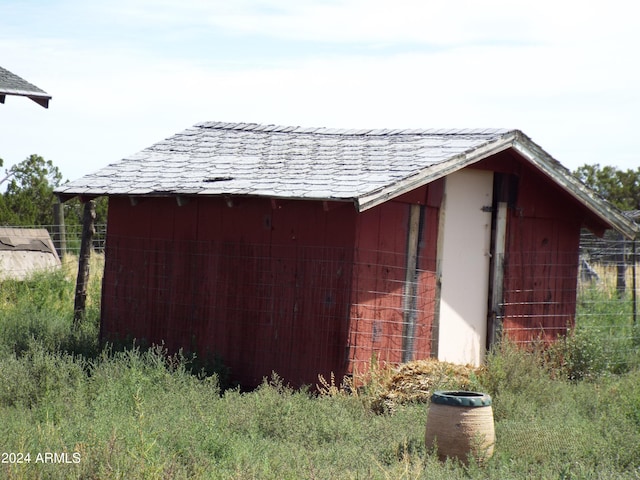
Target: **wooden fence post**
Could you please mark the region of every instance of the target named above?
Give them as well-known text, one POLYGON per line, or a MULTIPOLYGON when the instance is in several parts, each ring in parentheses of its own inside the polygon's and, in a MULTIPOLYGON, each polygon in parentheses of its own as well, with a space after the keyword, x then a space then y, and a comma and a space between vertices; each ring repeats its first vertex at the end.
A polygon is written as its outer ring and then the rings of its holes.
POLYGON ((53 232, 53 242, 58 254, 58 258, 62 259, 66 253, 66 232, 64 214, 64 204, 60 202, 53 204, 53 215, 54 219, 53 232))
POLYGON ((416 324, 417 292, 418 270, 419 236, 422 216, 423 211, 420 205, 412 204, 410 207, 407 243, 407 258, 405 268, 405 276, 403 298, 403 315, 402 362, 408 362, 413 360, 416 324))
POLYGON ((638 312, 637 305, 637 282, 636 278, 637 272, 637 263, 638 259, 637 257, 636 242, 635 238, 632 242, 632 284, 633 316, 633 324, 636 325, 638 312))
POLYGON ((615 254, 617 274, 616 287, 617 293, 619 297, 623 297, 626 291, 626 244, 624 239, 621 234, 619 234, 615 254))
POLYGON ((93 237, 95 230, 94 222, 96 217, 95 208, 95 203, 92 199, 84 203, 83 220, 83 227, 78 266, 78 272, 76 286, 74 308, 74 320, 73 325, 74 329, 78 329, 85 316, 86 299, 89 276, 89 268, 93 237))

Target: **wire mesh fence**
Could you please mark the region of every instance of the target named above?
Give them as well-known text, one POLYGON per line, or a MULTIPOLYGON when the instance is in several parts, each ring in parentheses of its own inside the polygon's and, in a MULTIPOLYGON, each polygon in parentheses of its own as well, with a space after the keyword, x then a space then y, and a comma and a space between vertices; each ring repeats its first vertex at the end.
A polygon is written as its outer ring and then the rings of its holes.
MULTIPOLYGON (((121 274, 111 276, 104 291, 120 304, 118 318, 122 318, 140 305, 135 299, 154 297, 157 301, 146 310, 135 315, 138 320, 145 318, 156 328, 165 328, 157 319, 169 311, 175 320, 157 337, 170 337, 184 344, 189 336, 205 337, 211 333, 193 335, 184 330, 184 325, 204 325, 213 314, 230 343, 222 348, 240 362, 254 355, 235 351, 234 346, 258 325, 266 337, 254 337, 248 349, 260 357, 273 350, 303 349, 309 358, 336 358, 345 354, 353 363, 369 363, 374 354, 378 359, 395 363, 426 355, 433 355, 438 333, 438 267, 435 259, 419 258, 419 264, 430 268, 418 268, 408 279, 406 257, 403 253, 338 248, 265 245, 141 239, 137 246, 111 245, 122 257, 110 265, 121 274), (141 263, 142 279, 123 272, 132 262, 141 263), (124 284, 135 281, 147 290, 133 294, 124 284)), ((623 357, 636 352, 639 341, 637 327, 636 258, 628 254, 617 256, 620 239, 605 239, 592 240, 579 251, 539 253, 515 252, 505 263, 504 292, 500 318, 505 335, 522 343, 535 343, 567 333, 597 343, 602 358, 613 366, 624 363, 623 357), (624 267, 626 287, 623 292, 617 278, 617 271, 624 267), (587 253, 595 249, 612 253, 607 256, 587 253)), ((633 243, 622 241, 625 252, 633 252, 633 243)))
POLYGON ((429 355, 436 289, 434 270, 416 268, 407 276, 406 255, 395 252, 360 250, 344 247, 316 246, 120 237, 112 235, 109 240, 103 290, 103 334, 116 340, 127 334, 155 343, 163 339, 168 349, 186 348, 197 351, 200 357, 214 351, 244 384, 253 384, 270 375, 272 369, 293 383, 308 383, 316 380, 315 375, 345 374, 349 368, 371 363, 373 355, 383 362, 399 363, 406 359, 429 355))
MULTIPOLYGON (((112 238, 110 268, 121 269, 106 282, 117 282, 118 288, 106 284, 107 295, 118 295, 123 312, 132 309, 140 292, 124 294, 123 284, 134 281, 144 297, 155 295, 160 299, 150 316, 160 317, 168 312, 181 312, 187 322, 204 322, 193 318, 212 314, 212 310, 194 305, 198 298, 216 298, 225 308, 215 308, 216 317, 227 316, 229 324, 238 325, 250 318, 259 319, 258 325, 272 325, 275 314, 289 310, 298 319, 306 315, 318 315, 328 349, 345 349, 344 345, 337 347, 334 338, 337 334, 333 325, 350 316, 353 330, 341 334, 353 343, 367 341, 373 349, 351 354, 355 360, 367 362, 376 348, 385 344, 388 359, 411 359, 407 351, 428 352, 437 334, 438 265, 435 259, 418 259, 429 268, 418 268, 408 278, 406 260, 402 254, 387 252, 352 252, 306 247, 293 251, 288 247, 140 239, 138 245, 130 246, 127 261, 119 259, 118 238, 112 238), (137 257, 138 272, 123 272, 123 267, 137 257), (174 293, 189 284, 189 294, 178 299, 174 293), (310 292, 298 300, 294 294, 305 289, 310 292), (336 310, 336 302, 342 302, 343 308, 336 310)), ((640 254, 635 241, 623 239, 611 232, 600 238, 586 232, 582 234, 579 252, 554 252, 544 256, 522 252, 510 253, 512 258, 505 258, 502 300, 497 316, 503 332, 521 343, 534 342, 566 333, 581 335, 598 344, 602 357, 615 366, 626 356, 639 353, 640 337, 638 302, 638 273, 640 254)), ((57 247, 70 254, 78 254, 82 235, 81 225, 67 225, 65 231, 65 242, 60 241, 59 231, 53 226, 46 226, 57 247)), ((97 224, 93 241, 94 251, 105 252, 106 225, 97 224)), ((328 352, 314 351, 317 357, 324 357, 328 352)), ((289 329, 299 320, 287 320, 289 329)))
MULTIPOLYGON (((0 279, 25 279, 37 272, 57 268, 64 257, 79 255, 82 236, 82 225, 72 224, 62 228, 55 225, 17 226, 0 226, 0 279)), ((95 224, 92 242, 92 251, 99 253, 104 253, 106 241, 106 224, 95 224)))
POLYGON ((519 344, 533 346, 561 337, 572 350, 566 352, 576 357, 565 361, 580 361, 600 370, 621 371, 638 355, 640 343, 640 328, 638 324, 638 258, 635 242, 613 236, 600 238, 584 233, 579 252, 553 252, 540 259, 540 252, 512 252, 503 259, 504 275, 502 298, 497 314, 502 334, 519 344))
MULTIPOLYGON (((83 226, 80 224, 67 224, 61 228, 56 225, 46 225, 27 227, 16 227, 19 228, 44 228, 48 231, 59 256, 61 257, 66 254, 79 255, 83 226)), ((93 238, 93 250, 100 253, 104 252, 106 241, 107 224, 95 224, 93 238)))
POLYGON ((608 363, 611 370, 615 371, 623 368, 630 357, 638 356, 640 344, 640 333, 638 305, 638 279, 640 263, 637 241, 624 239, 614 232, 608 231, 603 238, 599 238, 588 232, 584 232, 581 238, 580 253, 580 274, 578 280, 576 323, 575 335, 582 336, 582 341, 587 342, 592 341, 591 348, 601 356, 598 361, 608 363))
MULTIPOLYGON (((500 306, 500 320, 505 332, 522 343, 532 344, 564 334, 563 339, 571 349, 566 353, 576 357, 565 361, 583 362, 582 368, 590 368, 615 372, 623 370, 632 362, 637 362, 640 344, 640 329, 638 315, 638 269, 640 261, 636 241, 625 239, 610 231, 603 237, 597 237, 588 232, 583 232, 578 254, 555 252, 543 261, 533 258, 517 265, 519 269, 510 268, 512 259, 505 258, 504 302, 500 306), (526 273, 526 277, 521 279, 522 271, 526 273)), ((528 256, 518 251, 515 256, 528 256)))

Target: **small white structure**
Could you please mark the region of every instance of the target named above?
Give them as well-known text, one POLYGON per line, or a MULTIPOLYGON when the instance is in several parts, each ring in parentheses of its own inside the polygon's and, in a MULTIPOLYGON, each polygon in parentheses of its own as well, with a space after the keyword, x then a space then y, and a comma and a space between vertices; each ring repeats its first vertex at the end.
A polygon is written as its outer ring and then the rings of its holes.
POLYGON ((15 279, 22 280, 35 272, 59 267, 61 263, 47 229, 15 228, 0 227, 0 279, 15 279))

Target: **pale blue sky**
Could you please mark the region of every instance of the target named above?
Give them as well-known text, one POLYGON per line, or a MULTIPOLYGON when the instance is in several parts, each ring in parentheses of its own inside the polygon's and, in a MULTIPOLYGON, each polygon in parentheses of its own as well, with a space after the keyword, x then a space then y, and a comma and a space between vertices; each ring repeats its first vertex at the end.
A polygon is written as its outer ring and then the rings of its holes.
POLYGON ((250 122, 315 127, 375 128, 490 127, 519 128, 571 170, 587 162, 633 169, 640 166, 638 126, 640 122, 640 37, 632 1, 591 2, 587 0, 487 1, 371 0, 210 0, 0 0, 0 65, 30 81, 54 96, 47 111, 24 98, 10 97, 0 107, 0 155, 7 167, 35 152, 54 162, 68 179, 74 179, 138 151, 202 120, 250 122))

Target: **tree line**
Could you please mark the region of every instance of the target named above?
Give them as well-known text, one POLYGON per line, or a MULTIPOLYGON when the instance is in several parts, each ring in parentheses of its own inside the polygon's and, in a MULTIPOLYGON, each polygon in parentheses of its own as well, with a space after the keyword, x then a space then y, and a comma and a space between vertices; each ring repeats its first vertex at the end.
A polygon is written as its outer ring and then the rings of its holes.
MULTIPOLYGON (((0 197, 0 224, 15 226, 46 226, 54 224, 53 205, 58 201, 52 190, 63 184, 63 174, 51 160, 46 160, 41 156, 34 154, 5 170, 0 180, 0 191, 6 186, 0 197)), ((589 165, 585 164, 572 172, 577 178, 603 198, 622 210, 640 210, 640 168, 623 170, 611 166, 589 165)), ((65 222, 69 225, 80 225, 82 221, 82 204, 75 198, 66 202, 64 206, 65 222)), ((106 197, 96 198, 96 223, 106 223, 108 203, 106 197)), ((3 167, 3 161, 0 157, 0 167, 3 167)))
POLYGON ((640 168, 623 170, 612 166, 606 166, 602 167, 598 164, 592 165, 585 164, 577 169, 573 172, 576 177, 593 190, 601 197, 605 199, 623 211, 640 210, 640 168))
MULTIPOLYGON (((54 194, 54 189, 63 184, 63 174, 51 160, 46 160, 41 156, 34 154, 6 169, 0 179, 0 224, 6 226, 49 226, 54 224, 53 205, 59 201, 54 194)), ((81 225, 83 210, 81 202, 75 198, 64 203, 64 211, 65 223, 70 226, 81 225)), ((96 199, 96 223, 106 223, 108 201, 104 197, 96 199)), ((4 160, 0 157, 0 167, 4 166, 4 160)))

